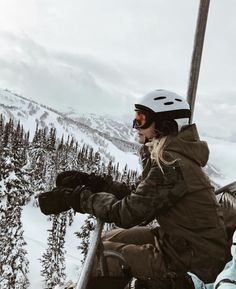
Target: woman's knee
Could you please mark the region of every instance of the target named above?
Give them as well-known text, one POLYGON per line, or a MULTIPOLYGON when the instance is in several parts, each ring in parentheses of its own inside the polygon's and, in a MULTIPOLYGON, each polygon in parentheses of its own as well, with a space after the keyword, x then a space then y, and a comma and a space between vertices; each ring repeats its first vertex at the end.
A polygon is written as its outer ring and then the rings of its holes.
POLYGON ((102 241, 106 241, 117 242, 128 244, 134 244, 138 245, 147 244, 153 244, 155 243, 154 238, 154 236, 150 228, 146 227, 136 226, 129 229, 122 229, 120 228, 111 230, 103 233, 102 237, 102 241))

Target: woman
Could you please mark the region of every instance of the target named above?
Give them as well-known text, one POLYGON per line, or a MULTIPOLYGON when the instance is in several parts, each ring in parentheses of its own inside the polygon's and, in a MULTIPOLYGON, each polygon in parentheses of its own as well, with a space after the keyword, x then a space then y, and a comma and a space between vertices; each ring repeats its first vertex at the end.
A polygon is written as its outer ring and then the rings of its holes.
MULTIPOLYGON (((172 92, 165 90, 156 90, 144 96, 135 107, 134 127, 138 133, 139 142, 143 144, 140 152, 143 169, 141 181, 136 190, 129 195, 120 200, 112 194, 104 192, 94 193, 87 189, 78 188, 66 196, 66 204, 79 212, 92 214, 106 222, 115 223, 120 229, 112 230, 103 236, 104 248, 114 250, 123 256, 130 267, 132 275, 139 280, 133 285, 139 288, 184 288, 184 283, 189 283, 186 279, 186 272, 190 271, 195 274, 206 283, 213 282, 225 263, 226 253, 226 236, 221 214, 211 184, 202 169, 207 163, 209 152, 206 142, 200 141, 195 125, 188 125, 190 114, 189 105, 183 98, 172 92), (159 225, 155 230, 144 226, 136 226, 145 222, 147 223, 156 219, 159 225), (172 287, 174 282, 177 287, 172 287)), ((123 273, 117 260, 108 258, 108 265, 110 276, 122 276, 123 273)), ((95 265, 94 276, 99 276, 99 266, 95 265)), ((107 288, 114 288, 108 284, 107 288)))

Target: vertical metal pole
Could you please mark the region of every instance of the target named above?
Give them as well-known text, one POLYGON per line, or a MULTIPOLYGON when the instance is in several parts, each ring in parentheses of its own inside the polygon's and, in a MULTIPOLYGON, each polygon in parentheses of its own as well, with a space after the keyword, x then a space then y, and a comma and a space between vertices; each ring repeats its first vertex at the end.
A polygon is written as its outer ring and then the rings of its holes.
POLYGON ((90 245, 83 267, 76 286, 76 289, 86 289, 93 266, 94 259, 100 242, 101 240, 101 233, 103 228, 104 222, 98 219, 97 222, 95 229, 91 238, 90 245))
POLYGON ((206 27, 209 8, 210 0, 200 0, 196 29, 195 34, 194 45, 193 49, 191 65, 189 79, 187 97, 187 101, 189 102, 191 110, 190 124, 192 123, 196 96, 200 67, 201 62, 204 39, 206 27))

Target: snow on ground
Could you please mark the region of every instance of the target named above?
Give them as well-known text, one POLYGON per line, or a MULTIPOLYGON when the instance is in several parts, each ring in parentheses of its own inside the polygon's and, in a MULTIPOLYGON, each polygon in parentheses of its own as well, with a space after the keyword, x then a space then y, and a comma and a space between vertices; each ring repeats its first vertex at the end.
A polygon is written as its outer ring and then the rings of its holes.
POLYGON ((113 163, 118 163, 119 161, 120 167, 119 165, 120 169, 123 169, 127 163, 129 169, 140 171, 140 168, 139 159, 138 155, 130 152, 131 153, 125 153, 119 149, 112 143, 107 141, 107 146, 108 144, 107 150, 111 155, 115 157, 115 162, 113 163))
MULTIPOLYGON (((27 258, 29 259, 30 264, 29 266, 30 270, 29 274, 30 284, 29 289, 40 289, 44 288, 43 286, 42 277, 40 276, 41 264, 39 260, 47 248, 47 240, 49 232, 47 230, 50 228, 51 222, 47 221, 48 217, 42 214, 39 208, 33 207, 31 202, 23 209, 22 222, 23 220, 24 235, 27 245, 26 249, 28 252, 27 258)), ((65 245, 66 252, 66 271, 67 277, 66 281, 72 280, 70 281, 76 282, 78 278, 78 273, 81 266, 81 260, 80 251, 76 248, 79 244, 79 239, 75 236, 74 232, 78 231, 83 223, 83 222, 87 215, 76 214, 72 226, 67 229, 65 245)))

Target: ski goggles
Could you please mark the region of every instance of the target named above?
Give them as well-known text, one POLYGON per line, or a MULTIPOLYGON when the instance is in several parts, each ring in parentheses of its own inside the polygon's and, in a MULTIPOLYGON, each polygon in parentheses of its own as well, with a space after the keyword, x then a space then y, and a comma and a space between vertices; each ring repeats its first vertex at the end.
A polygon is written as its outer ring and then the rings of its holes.
POLYGON ((154 120, 154 116, 150 112, 137 110, 135 112, 135 119, 133 121, 133 128, 138 129, 143 129, 147 128, 151 125, 154 120))

